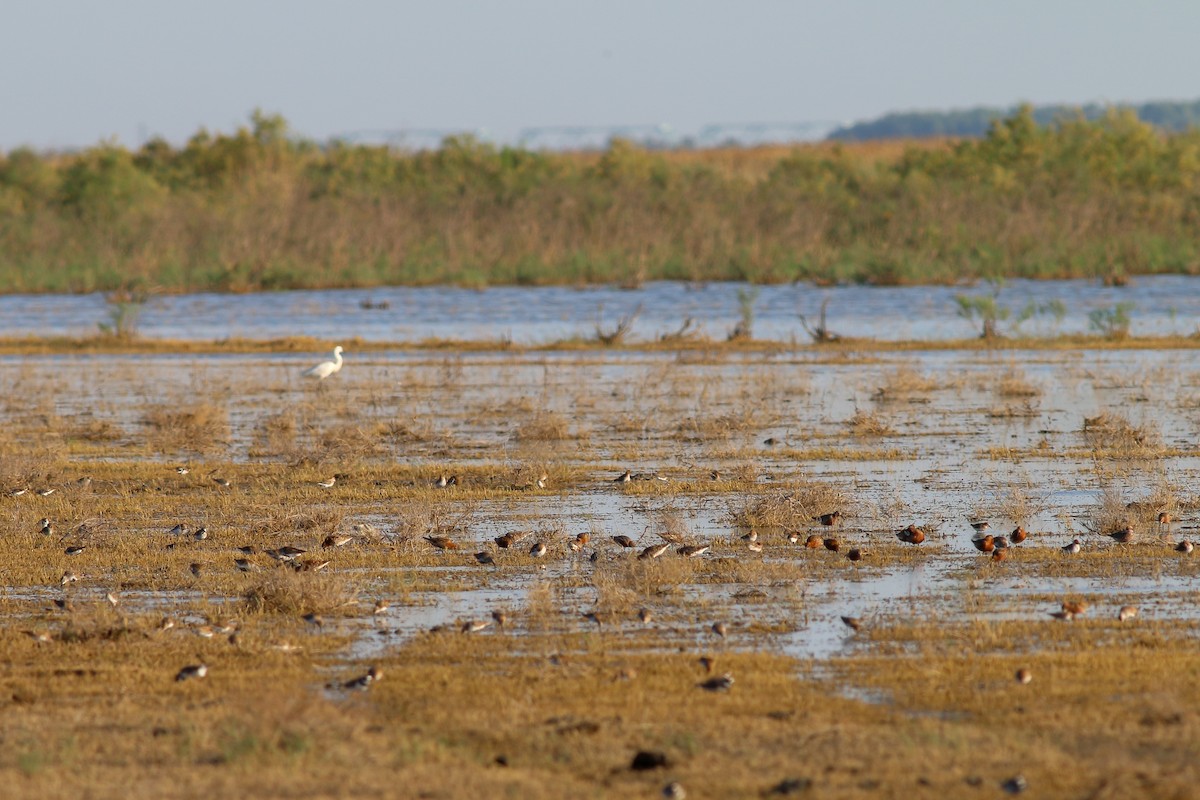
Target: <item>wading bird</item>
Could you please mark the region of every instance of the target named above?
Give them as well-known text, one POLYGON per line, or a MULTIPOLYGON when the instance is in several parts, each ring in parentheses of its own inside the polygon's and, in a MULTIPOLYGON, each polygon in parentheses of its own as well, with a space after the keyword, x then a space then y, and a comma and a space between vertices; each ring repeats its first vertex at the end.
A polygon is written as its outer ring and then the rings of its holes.
POLYGON ((307 370, 302 373, 305 377, 312 377, 320 381, 339 371, 344 363, 342 358, 343 348, 339 345, 334 348, 333 353, 333 359, 322 362, 307 370))

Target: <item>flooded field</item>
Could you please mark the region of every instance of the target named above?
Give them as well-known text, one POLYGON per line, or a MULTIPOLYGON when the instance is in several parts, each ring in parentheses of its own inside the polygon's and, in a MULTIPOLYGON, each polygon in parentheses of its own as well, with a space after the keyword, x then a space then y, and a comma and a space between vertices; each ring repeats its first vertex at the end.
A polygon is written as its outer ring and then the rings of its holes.
POLYGON ((319 384, 300 376, 321 354, 0 356, 0 561, 6 753, 0 766, 30 797, 112 786, 131 774, 169 794, 246 791, 285 796, 393 795, 392 775, 404 775, 405 796, 658 796, 676 780, 690 796, 932 796, 1195 796, 1188 738, 1196 729, 1199 558, 1176 548, 1200 536, 1200 368, 1193 349, 888 350, 852 349, 489 352, 347 351, 344 369, 319 384), (665 767, 629 769, 637 750, 664 755, 665 767), (207 676, 189 680, 179 670, 203 663, 207 676), (921 529, 921 544, 901 541, 904 530, 921 529))

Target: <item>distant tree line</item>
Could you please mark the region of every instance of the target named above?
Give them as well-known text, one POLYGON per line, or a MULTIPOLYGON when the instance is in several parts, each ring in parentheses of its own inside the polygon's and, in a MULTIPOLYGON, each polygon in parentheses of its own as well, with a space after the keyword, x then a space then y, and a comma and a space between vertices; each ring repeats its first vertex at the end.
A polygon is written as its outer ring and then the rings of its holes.
MULTIPOLYGON (((864 141, 885 139, 955 137, 980 137, 985 135, 994 121, 1008 117, 1021 111, 1019 106, 1010 108, 982 107, 963 110, 897 112, 887 114, 877 119, 840 127, 827 136, 833 141, 864 141)), ((1081 106, 1054 105, 1036 106, 1030 108, 1033 120, 1041 125, 1049 125, 1077 119, 1098 120, 1114 110, 1130 112, 1140 120, 1166 132, 1181 132, 1200 124, 1200 100, 1188 102, 1157 101, 1136 105, 1121 104, 1113 105, 1088 104, 1081 106)))

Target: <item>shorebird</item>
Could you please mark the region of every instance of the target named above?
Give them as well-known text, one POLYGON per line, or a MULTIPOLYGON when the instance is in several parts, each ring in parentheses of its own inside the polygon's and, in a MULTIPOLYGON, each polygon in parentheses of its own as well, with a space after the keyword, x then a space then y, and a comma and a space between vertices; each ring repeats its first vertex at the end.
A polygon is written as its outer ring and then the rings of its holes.
POLYGON ((174 620, 169 617, 163 617, 157 628, 159 632, 165 632, 175 627, 176 624, 174 620))
POLYGON ((1078 616, 1084 614, 1090 606, 1086 601, 1064 601, 1061 605, 1062 610, 1069 613, 1073 616, 1078 616))
POLYGON ((340 370, 343 364, 343 348, 339 345, 334 348, 333 353, 332 360, 322 362, 304 371, 302 375, 308 377, 312 377, 320 381, 322 381, 340 370))
POLYGON ((1026 668, 1021 668, 1016 671, 1015 676, 1017 682, 1023 685, 1031 683, 1032 678, 1032 674, 1030 670, 1026 668))
POLYGON ((48 631, 37 631, 27 630, 23 632, 39 644, 50 643, 54 640, 48 631))
POLYGON ((656 559, 665 553, 671 546, 669 542, 665 542, 648 546, 641 551, 638 556, 638 560, 656 559))
POLYGON ((1157 520, 1160 525, 1168 526, 1172 523, 1172 518, 1170 514, 1166 511, 1161 511, 1158 515, 1157 520))
POLYGON ((54 488, 40 488, 35 491, 40 496, 45 497, 52 494, 57 490, 54 488))
POLYGON ((840 510, 836 510, 832 512, 822 514, 813 518, 825 526, 830 527, 835 526, 840 522, 842 515, 840 510))
POLYGON ((595 611, 591 611, 589 612, 582 612, 581 615, 584 619, 593 623, 600 627, 608 620, 607 616, 595 611))
POLYGON ((330 534, 321 542, 321 547, 325 549, 336 548, 346 545, 353 541, 353 537, 346 534, 330 534))
POLYGON ((652 619, 652 612, 648 609, 643 607, 639 610, 638 615, 639 621, 645 624, 649 624, 652 619))
POLYGON ((112 591, 107 592, 105 598, 108 603, 115 608, 119 605, 119 599, 112 591))
POLYGON ((969 521, 969 523, 976 533, 983 533, 991 527, 989 522, 985 520, 978 520, 976 521, 969 521))
POLYGON ((194 577, 199 578, 202 573, 202 564, 197 562, 192 562, 189 566, 189 570, 194 577))
POLYGON ((758 541, 759 535, 757 530, 751 530, 750 532, 742 536, 741 539, 743 541, 752 543, 758 541))
POLYGON ((703 554, 709 550, 709 546, 693 545, 688 545, 679 548, 677 551, 680 555, 687 557, 697 557, 703 554))
POLYGON ((185 466, 179 466, 174 469, 180 475, 185 475, 189 474, 190 470, 185 466))
POLYGON ((308 613, 303 616, 302 619, 311 626, 319 628, 323 627, 323 621, 322 617, 315 613, 308 613))
POLYGON ((1006 536, 996 536, 993 541, 995 549, 999 550, 1006 549, 1010 546, 1010 544, 1006 536))
POLYGON ((542 489, 547 488, 548 484, 548 473, 542 473, 535 482, 537 488, 542 489))
POLYGON ((977 550, 984 553, 991 553, 995 548, 995 541, 993 536, 989 534, 979 538, 973 539, 972 542, 977 550))
POLYGON ((43 535, 47 536, 51 536, 55 534, 55 529, 52 523, 48 522, 41 527, 39 532, 43 535))
POLYGON ((1009 537, 1009 541, 1014 544, 1018 544, 1026 540, 1028 533, 1022 526, 1018 525, 1012 532, 1009 537))
POLYGON ((203 678, 207 675, 208 669, 207 665, 202 663, 195 665, 189 665, 182 668, 175 676, 175 681, 179 682, 191 679, 199 679, 203 678))
POLYGON ((823 546, 823 541, 821 537, 814 534, 808 536, 805 542, 805 547, 809 549, 817 549, 823 546))
POLYGON ((225 488, 230 488, 232 484, 229 480, 222 477, 214 477, 210 479, 219 486, 225 488))
POLYGON ((490 626, 491 622, 487 620, 468 620, 462 624, 460 629, 462 633, 466 634, 478 632, 483 630, 490 626))
POLYGON ((1131 605, 1127 605, 1120 608, 1117 617, 1119 621, 1123 622, 1127 620, 1135 618, 1138 614, 1138 610, 1137 607, 1131 605))
POLYGON ((60 610, 68 612, 72 612, 75 610, 73 604, 68 598, 64 597, 62 598, 56 598, 51 602, 60 610))
POLYGON ((9 496, 14 497, 22 496, 28 492, 28 488, 18 488, 9 491, 9 496))
POLYGON ((494 558, 488 551, 479 551, 474 554, 475 560, 481 565, 493 565, 496 563, 494 558))
POLYGON ((291 565, 296 572, 315 572, 320 571, 328 567, 331 562, 330 560, 310 559, 291 561, 291 565))
POLYGON ((867 554, 867 553, 859 548, 851 548, 847 554, 847 558, 852 562, 857 562, 862 560, 867 554))
POLYGON ((926 536, 925 532, 914 524, 910 524, 907 528, 901 530, 895 533, 897 537, 902 543, 917 544, 921 544, 926 540, 926 536))
POLYGON ((665 785, 662 791, 662 796, 667 800, 685 800, 686 796, 686 792, 683 786, 678 782, 672 782, 665 785))
POLYGON ((530 549, 529 554, 535 558, 541 558, 547 553, 547 546, 542 542, 538 540, 530 549))
POLYGON ((306 553, 305 549, 289 546, 285 546, 277 549, 269 549, 264 551, 266 555, 278 561, 283 562, 293 561, 298 557, 306 553))
POLYGON ((1064 553, 1071 554, 1076 554, 1081 551, 1082 541, 1080 538, 1074 538, 1071 543, 1061 548, 1064 553))
POLYGON ((372 612, 372 616, 377 616, 385 613, 390 607, 390 603, 383 599, 377 599, 374 604, 372 612))
POLYGON ((378 668, 372 665, 365 674, 354 679, 346 682, 342 685, 344 689, 350 690, 365 691, 368 687, 382 678, 382 671, 378 668))
POLYGON ((438 488, 444 488, 456 485, 459 483, 459 479, 457 475, 452 475, 448 476, 443 474, 436 480, 434 485, 438 488))
POLYGON ((704 668, 706 674, 711 674, 714 670, 716 661, 715 657, 709 656, 702 656, 698 659, 698 663, 704 668))
POLYGON ((258 547, 254 545, 245 545, 237 548, 238 551, 246 555, 255 555, 260 552, 258 547))
POLYGON ((747 546, 750 551, 755 553, 759 553, 763 551, 763 544, 759 542, 750 542, 747 546))
POLYGON ((441 536, 425 536, 424 539, 430 543, 434 547, 440 550, 454 550, 458 549, 458 545, 449 538, 441 536))
POLYGON ((193 539, 197 541, 202 541, 208 539, 208 533, 206 527, 202 526, 195 531, 192 535, 193 539))
POLYGON ((726 638, 727 626, 722 622, 717 622, 712 624, 711 629, 712 632, 722 638, 726 638))
POLYGON ((524 538, 525 534, 522 532, 512 531, 493 538, 496 545, 502 549, 507 549, 524 538))
POLYGON ((36 528, 40 530, 46 527, 51 525, 51 520, 48 518, 43 518, 36 523, 36 528))
POLYGON ((1194 546, 1190 541, 1185 539, 1181 541, 1174 547, 1175 551, 1190 555, 1193 552, 1194 546))
POLYGON ((994 563, 998 563, 1004 561, 1007 557, 1007 548, 1002 548, 998 547, 992 552, 990 560, 994 563))
POLYGON ((237 569, 242 572, 249 572, 254 570, 254 564, 245 558, 235 558, 234 562, 237 569))
POLYGON ((85 545, 80 545, 76 546, 71 546, 66 548, 64 552, 66 555, 73 556, 81 554, 85 551, 86 547, 85 545))
POLYGON ((60 578, 60 586, 65 586, 71 583, 77 582, 79 578, 73 571, 65 571, 60 578))
POLYGON ((318 481, 316 484, 317 486, 328 489, 333 488, 337 480, 336 475, 324 481, 318 481))
POLYGON ((840 619, 846 626, 857 632, 862 629, 862 622, 859 618, 848 616, 841 616, 840 619))
POLYGON ((734 679, 731 674, 725 673, 723 675, 711 678, 701 683, 697 684, 698 687, 713 692, 728 690, 734 683, 734 679))
POLYGON ((800 538, 800 533, 797 531, 789 531, 786 536, 787 541, 792 544, 798 543, 800 538))
POLYGON ((719 481, 722 477, 722 473, 718 470, 712 470, 710 473, 710 479, 714 481, 719 481))
POLYGON ((183 523, 178 523, 172 528, 168 532, 169 535, 177 536, 186 533, 186 528, 183 523))
POLYGON ((614 482, 623 483, 627 483, 631 482, 632 478, 631 470, 626 469, 620 476, 612 480, 614 482))
POLYGON ((1075 615, 1068 611, 1062 610, 1060 611, 1050 612, 1050 616, 1061 621, 1073 621, 1075 615))
POLYGON ((505 611, 498 609, 492 611, 491 616, 493 620, 499 628, 504 628, 508 620, 508 616, 505 611))
POLYGON ((615 542, 623 548, 628 549, 635 547, 637 542, 625 535, 616 535, 611 537, 614 542, 615 542))
POLYGON ((829 537, 822 540, 824 548, 833 552, 838 552, 840 548, 840 544, 836 538, 829 537))
POLYGON ((1122 528, 1107 534, 1117 543, 1127 544, 1132 542, 1134 538, 1134 531, 1132 524, 1127 524, 1122 528))

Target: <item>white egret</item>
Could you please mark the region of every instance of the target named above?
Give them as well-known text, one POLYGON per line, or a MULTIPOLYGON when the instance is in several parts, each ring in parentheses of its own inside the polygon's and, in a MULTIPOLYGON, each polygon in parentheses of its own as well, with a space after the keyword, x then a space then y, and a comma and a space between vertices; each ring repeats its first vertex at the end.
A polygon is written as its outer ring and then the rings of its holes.
POLYGON ((342 355, 343 349, 340 345, 333 348, 333 360, 325 361, 303 372, 303 376, 314 377, 321 381, 340 370, 343 363, 342 355))

